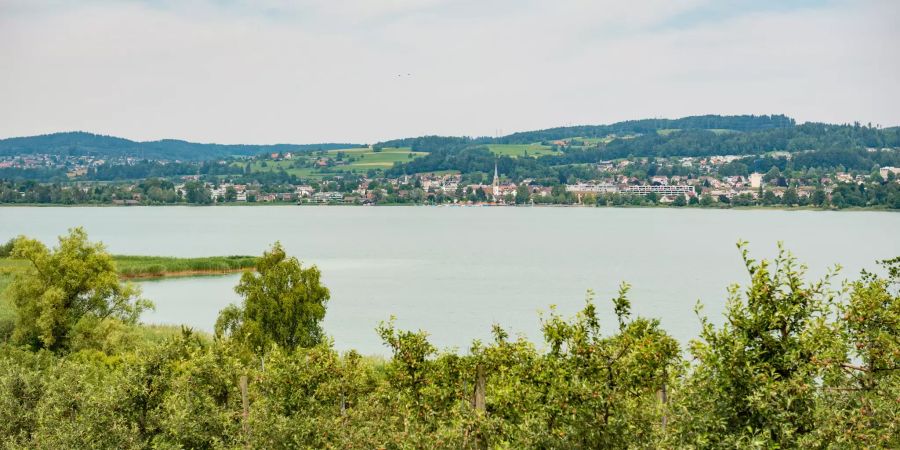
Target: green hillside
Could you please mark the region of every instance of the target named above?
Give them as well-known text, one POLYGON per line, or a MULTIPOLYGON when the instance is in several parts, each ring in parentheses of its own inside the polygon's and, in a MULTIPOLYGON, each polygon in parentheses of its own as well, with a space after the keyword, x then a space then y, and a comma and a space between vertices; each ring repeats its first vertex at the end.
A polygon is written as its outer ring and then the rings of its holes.
POLYGON ((17 137, 0 140, 0 156, 9 156, 39 153, 65 155, 92 155, 105 158, 126 156, 150 159, 206 160, 232 156, 248 156, 271 152, 304 152, 361 146, 357 144, 335 143, 312 144, 234 145, 197 143, 170 139, 155 141, 139 142, 117 137, 101 135, 84 132, 63 132, 44 135, 24 137, 17 137))

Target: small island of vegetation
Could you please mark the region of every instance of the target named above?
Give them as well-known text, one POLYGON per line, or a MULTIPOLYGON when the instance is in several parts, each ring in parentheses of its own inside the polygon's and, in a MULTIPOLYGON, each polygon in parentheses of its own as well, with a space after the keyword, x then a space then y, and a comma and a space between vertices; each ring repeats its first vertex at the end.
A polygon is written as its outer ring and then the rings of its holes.
MULTIPOLYGON (((145 278, 155 278, 202 275, 212 275, 237 272, 255 267, 257 257, 247 256, 223 256, 190 258, 157 256, 111 255, 119 277, 124 279, 145 278)), ((6 243, 0 246, 0 287, 5 282, 4 278, 8 278, 27 269, 30 263, 26 260, 18 258, 9 258, 16 239, 12 239, 6 243)))

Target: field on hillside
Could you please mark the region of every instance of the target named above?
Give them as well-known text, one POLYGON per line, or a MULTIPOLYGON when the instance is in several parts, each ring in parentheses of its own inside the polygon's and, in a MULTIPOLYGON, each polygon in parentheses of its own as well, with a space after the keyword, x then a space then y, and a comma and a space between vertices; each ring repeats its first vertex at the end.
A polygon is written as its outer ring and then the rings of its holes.
POLYGON ((617 137, 614 135, 608 135, 610 136, 598 137, 581 137, 567 138, 566 141, 580 141, 588 145, 595 145, 599 143, 607 143, 615 139, 617 137))
POLYGON ((253 161, 250 165, 251 172, 271 172, 283 170, 289 174, 302 178, 320 179, 326 176, 348 172, 365 173, 371 170, 382 170, 391 168, 395 162, 405 162, 426 155, 426 152, 416 152, 407 147, 394 148, 388 146, 378 153, 369 148, 334 149, 323 153, 313 153, 295 156, 293 160, 267 161, 253 161), (320 168, 313 167, 316 161, 324 157, 336 161, 340 157, 346 164, 320 168))
POLYGON ((328 151, 329 157, 336 157, 338 153, 342 154, 344 158, 352 160, 348 165, 330 167, 329 170, 338 171, 366 172, 371 169, 387 169, 392 167, 395 162, 406 162, 419 157, 426 155, 426 152, 416 152, 407 147, 385 147, 380 152, 376 152, 369 148, 345 149, 328 151))
POLYGON ((551 147, 539 144, 488 144, 487 146, 490 151, 498 156, 523 157, 534 157, 559 154, 559 152, 552 150, 551 147))
MULTIPOLYGON (((252 161, 250 164, 250 168, 251 172, 274 172, 283 169, 288 173, 300 177, 308 176, 311 169, 299 167, 295 164, 300 160, 288 160, 274 161, 269 160, 265 161, 252 161)), ((237 162, 232 164, 236 166, 244 167, 246 163, 237 162)))

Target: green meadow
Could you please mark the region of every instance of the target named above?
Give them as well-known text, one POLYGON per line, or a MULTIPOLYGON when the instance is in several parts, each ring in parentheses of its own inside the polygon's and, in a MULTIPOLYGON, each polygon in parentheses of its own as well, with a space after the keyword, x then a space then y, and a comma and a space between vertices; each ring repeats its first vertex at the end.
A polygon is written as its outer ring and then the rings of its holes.
POLYGON ((499 156, 508 156, 516 158, 521 157, 535 157, 559 154, 559 152, 555 151, 549 146, 538 144, 488 144, 487 147, 493 153, 499 156))
MULTIPOLYGON (((397 162, 407 162, 412 159, 426 155, 428 153, 413 151, 407 147, 387 147, 377 152, 370 148, 355 148, 330 150, 324 153, 304 154, 295 155, 293 159, 276 161, 268 160, 250 162, 250 168, 252 172, 270 172, 283 170, 287 173, 301 178, 320 179, 326 176, 349 172, 360 173, 365 173, 371 170, 382 170, 390 168, 397 162), (315 167, 315 162, 323 156, 336 161, 339 155, 346 164, 321 168, 315 167)), ((242 163, 235 163, 235 165, 242 165, 242 163)))
POLYGON ((360 148, 336 150, 332 150, 328 152, 330 157, 337 157, 338 152, 342 154, 344 159, 350 161, 347 165, 329 167, 329 170, 336 171, 342 171, 365 172, 372 169, 386 169, 390 168, 397 162, 406 162, 419 157, 426 155, 428 152, 416 152, 407 147, 386 147, 377 152, 369 148, 360 148))

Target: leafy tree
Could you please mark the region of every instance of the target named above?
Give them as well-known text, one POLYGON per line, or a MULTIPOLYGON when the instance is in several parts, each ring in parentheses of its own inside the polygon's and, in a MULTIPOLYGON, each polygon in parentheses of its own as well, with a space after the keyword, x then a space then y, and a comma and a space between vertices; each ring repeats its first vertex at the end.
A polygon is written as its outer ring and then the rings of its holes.
POLYGON ((188 203, 201 204, 209 204, 213 203, 212 193, 205 185, 205 183, 197 181, 192 181, 185 184, 184 188, 185 192, 185 196, 188 203))
POLYGON ((515 200, 516 204, 524 204, 529 202, 530 196, 530 192, 528 187, 525 183, 521 183, 517 186, 516 191, 515 200))
POLYGON ((242 307, 232 305, 224 309, 220 314, 215 327, 217 337, 228 337, 254 351, 265 352, 273 345, 290 350, 300 347, 308 348, 318 344, 325 338, 320 323, 325 314, 327 301, 330 297, 329 290, 320 283, 320 270, 315 266, 304 268, 296 258, 287 256, 280 243, 276 242, 257 262, 256 273, 248 271, 243 274, 235 291, 245 298, 242 307))
POLYGON ((148 301, 139 298, 140 290, 132 284, 120 282, 113 260, 102 244, 89 242, 85 231, 81 228, 70 229, 68 236, 61 236, 57 247, 50 249, 39 241, 22 237, 16 240, 11 256, 26 259, 29 264, 28 271, 16 276, 10 287, 10 294, 18 314, 13 340, 34 348, 44 348, 55 351, 67 350, 74 336, 89 332, 105 319, 117 319, 127 323, 134 323, 142 311, 152 306, 148 301))
POLYGON ((235 202, 237 199, 237 190, 232 186, 228 186, 225 191, 224 201, 228 202, 235 202))
POLYGON ((5 243, 0 245, 0 257, 9 257, 14 247, 16 240, 14 237, 5 243))
POLYGON ((799 203, 799 198, 796 189, 792 188, 785 189, 782 199, 782 203, 787 206, 793 206, 799 203))
POLYGON ((810 445, 820 446, 824 443, 845 447, 900 448, 900 373, 900 298, 897 291, 897 273, 900 268, 900 258, 883 262, 891 278, 886 279, 864 271, 860 279, 849 283, 849 300, 838 307, 838 315, 841 319, 833 325, 842 338, 844 345, 842 354, 820 356, 820 362, 828 368, 817 411, 818 427, 810 445))
POLYGON ((691 342, 691 353, 698 363, 677 398, 682 408, 678 425, 677 446, 748 447, 794 447, 816 429, 815 407, 817 382, 823 372, 816 359, 834 354, 840 346, 836 334, 825 324, 835 294, 828 287, 829 277, 811 284, 803 283, 805 268, 779 246, 779 254, 773 262, 751 260, 744 243, 739 244, 751 282, 742 296, 738 285, 730 287, 723 326, 716 328, 706 317, 701 317, 702 329, 699 340, 691 342))

